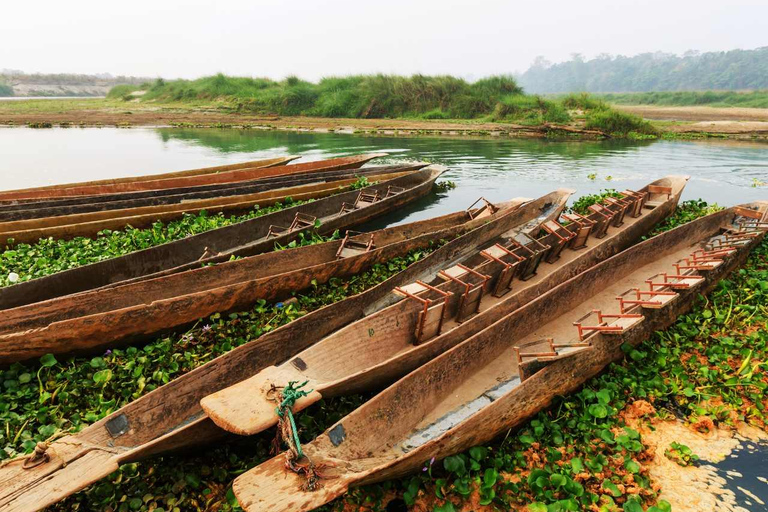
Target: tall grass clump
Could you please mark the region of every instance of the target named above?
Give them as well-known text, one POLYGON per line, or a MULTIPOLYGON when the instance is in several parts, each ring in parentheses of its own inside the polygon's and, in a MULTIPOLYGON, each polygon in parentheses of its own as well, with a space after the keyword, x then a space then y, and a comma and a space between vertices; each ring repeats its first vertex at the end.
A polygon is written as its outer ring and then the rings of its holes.
POLYGON ((132 94, 142 89, 137 85, 126 84, 123 84, 112 87, 107 94, 107 98, 111 99, 128 100, 133 99, 132 94))
POLYGON ((622 112, 606 108, 602 108, 587 112, 585 128, 597 130, 616 136, 629 137, 640 135, 641 136, 658 136, 658 131, 651 123, 636 115, 622 112))
MULTIPOLYGON (((180 80, 166 81, 159 79, 147 87, 141 101, 221 101, 243 111, 281 115, 305 115, 326 117, 377 118, 409 117, 470 119, 490 115, 503 98, 523 95, 523 91, 512 76, 493 76, 471 83, 463 79, 446 75, 435 76, 415 75, 409 77, 383 74, 324 78, 317 83, 311 83, 293 76, 279 82, 264 78, 230 77, 220 74, 195 80, 180 80)), ((127 99, 128 88, 114 89, 110 97, 127 99)))
POLYGON ((492 115, 492 119, 498 121, 514 121, 526 124, 559 123, 565 123, 571 120, 570 116, 560 103, 553 101, 547 100, 539 96, 515 94, 503 97, 497 104, 492 115))
POLYGON ((571 110, 580 110, 585 111, 599 109, 607 109, 608 105, 603 101, 587 93, 571 93, 560 100, 565 108, 571 110))

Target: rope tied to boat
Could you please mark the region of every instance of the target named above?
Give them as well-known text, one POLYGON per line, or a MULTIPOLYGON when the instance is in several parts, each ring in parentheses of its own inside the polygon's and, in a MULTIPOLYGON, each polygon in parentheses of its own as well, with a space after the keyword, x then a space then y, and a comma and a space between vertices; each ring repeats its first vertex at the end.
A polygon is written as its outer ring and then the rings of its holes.
POLYGON ((52 442, 67 434, 71 430, 61 431, 63 430, 58 430, 46 440, 37 443, 32 453, 11 459, 0 461, 0 468, 2 468, 13 463, 22 462, 22 469, 27 470, 32 469, 38 466, 46 463, 50 461, 51 457, 48 451, 52 442))
POLYGON ((273 386, 270 392, 275 394, 275 400, 279 405, 275 408, 278 416, 278 428, 273 447, 275 453, 279 452, 281 439, 289 448, 286 458, 286 468, 302 476, 306 479, 303 489, 307 491, 313 491, 320 487, 320 479, 322 478, 317 467, 303 451, 298 435, 298 431, 293 414, 293 407, 298 400, 309 395, 313 390, 303 390, 309 381, 301 383, 292 380, 286 387, 279 389, 273 386), (307 463, 298 463, 302 458, 306 458, 307 463))
POLYGON ((308 396, 313 390, 306 391, 301 389, 309 382, 307 381, 299 384, 295 381, 290 381, 288 385, 278 392, 277 396, 279 403, 276 412, 279 418, 279 427, 278 431, 282 434, 283 441, 288 445, 290 451, 299 459, 303 458, 304 454, 301 446, 295 421, 292 410, 298 399, 308 396))

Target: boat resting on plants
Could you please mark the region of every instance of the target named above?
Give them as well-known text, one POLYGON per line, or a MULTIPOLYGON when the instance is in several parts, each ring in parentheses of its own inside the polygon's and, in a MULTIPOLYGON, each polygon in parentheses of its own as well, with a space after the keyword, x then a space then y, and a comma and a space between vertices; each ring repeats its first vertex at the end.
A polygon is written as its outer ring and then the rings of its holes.
POLYGON ((315 183, 326 183, 346 179, 386 173, 396 170, 402 172, 421 169, 429 164, 416 162, 412 163, 383 166, 373 166, 347 170, 313 171, 287 176, 280 176, 243 182, 139 192, 70 198, 20 204, 0 207, 0 222, 7 222, 87 213, 106 210, 121 210, 141 207, 177 204, 194 200, 240 196, 287 187, 293 187, 315 183))
POLYGON ((218 312, 240 311, 248 309, 261 300, 274 301, 290 298, 292 294, 333 278, 343 278, 362 272, 370 266, 370 260, 353 257, 424 235, 433 234, 434 240, 451 239, 521 205, 525 199, 516 199, 503 203, 494 204, 486 203, 477 208, 367 233, 348 232, 343 239, 298 248, 266 253, 151 279, 74 294, 3 311, 3 318, 0 322, 0 365, 50 354, 59 354, 100 349, 139 340, 151 335, 188 324, 218 312))
POLYGON ((203 399, 201 405, 211 419, 221 428, 242 435, 252 435, 278 424, 275 399, 291 382, 304 383, 310 393, 296 402, 292 411, 303 409, 323 398, 380 388, 437 356, 573 276, 637 242, 657 224, 673 212, 688 178, 672 176, 656 181, 642 189, 597 205, 589 216, 578 217, 567 214, 562 220, 571 222, 566 226, 548 218, 540 226, 536 221, 489 242, 487 247, 463 260, 441 270, 429 280, 419 281, 393 291, 404 299, 337 331, 280 365, 266 368, 255 376, 203 399), (620 201, 619 207, 611 210, 612 201, 620 201), (606 222, 598 228, 597 221, 606 222))
POLYGON ((285 165, 299 158, 298 156, 286 156, 245 162, 237 164, 233 164, 157 174, 106 179, 74 183, 19 189, 0 192, 0 204, 12 203, 25 200, 21 199, 14 201, 10 196, 26 197, 27 200, 35 200, 39 198, 55 197, 61 191, 74 188, 92 186, 115 185, 119 184, 164 179, 205 175, 244 169, 265 168, 285 165))
POLYGON ((268 167, 240 168, 232 170, 199 175, 175 177, 109 184, 76 186, 59 189, 52 194, 48 191, 41 196, 39 192, 31 191, 12 191, 0 193, 0 200, 35 199, 41 197, 60 197, 89 196, 127 192, 166 189, 204 185, 238 182, 257 179, 306 172, 312 170, 337 170, 358 168, 376 157, 388 156, 386 153, 371 153, 306 163, 268 167))
POLYGON ((6 287, 0 289, 0 309, 7 309, 104 286, 126 280, 147 278, 162 272, 169 273, 196 268, 204 264, 227 261, 234 256, 247 256, 272 250, 278 244, 284 246, 298 238, 300 234, 315 231, 325 236, 339 229, 346 229, 397 209, 429 193, 434 182, 446 168, 436 165, 431 165, 417 171, 356 190, 341 193, 189 237, 128 254, 6 287))
MULTIPOLYGON (((391 304, 391 289, 429 276, 452 261, 463 259, 509 229, 539 217, 559 214, 571 192, 559 191, 522 205, 511 211, 485 219, 482 224, 450 241, 412 263, 404 270, 363 292, 313 311, 232 350, 133 401, 106 417, 75 434, 38 445, 37 453, 5 463, 0 469, 0 511, 31 511, 45 507, 97 481, 117 469, 120 465, 177 449, 187 448, 222 438, 227 434, 206 417, 199 403, 203 397, 250 377, 264 368, 281 362, 345 325, 391 304)), ((445 235, 434 231, 349 258, 367 261, 371 265, 427 248, 445 235)))
POLYGON ((768 226, 764 219, 768 203, 762 202, 717 212, 654 237, 616 255, 556 287, 404 377, 331 427, 314 441, 302 447, 304 457, 298 458, 295 450, 280 455, 236 478, 232 489, 244 511, 307 511, 324 504, 343 494, 351 486, 369 484, 415 472, 432 458, 441 458, 488 442, 546 408, 554 397, 572 392, 611 362, 623 356, 622 345, 635 346, 689 310, 697 294, 705 293, 746 260, 750 249, 761 241, 768 226), (312 476, 309 481, 300 472, 312 476))
MULTIPOLYGON (((359 179, 352 174, 341 179, 326 181, 314 181, 301 185, 294 186, 290 185, 264 191, 239 195, 192 200, 185 200, 181 202, 113 210, 108 209, 85 213, 6 222, 0 222, 0 244, 35 243, 41 238, 70 239, 76 237, 92 237, 104 230, 116 230, 131 226, 138 229, 145 228, 158 221, 167 222, 179 218, 185 213, 194 214, 204 211, 215 213, 221 212, 230 214, 248 211, 254 207, 273 204, 290 198, 297 201, 320 198, 335 194, 347 187, 357 184, 359 179)), ((380 170, 380 174, 369 173, 365 176, 372 181, 391 179, 412 171, 413 167, 406 165, 400 166, 387 166, 380 170)))

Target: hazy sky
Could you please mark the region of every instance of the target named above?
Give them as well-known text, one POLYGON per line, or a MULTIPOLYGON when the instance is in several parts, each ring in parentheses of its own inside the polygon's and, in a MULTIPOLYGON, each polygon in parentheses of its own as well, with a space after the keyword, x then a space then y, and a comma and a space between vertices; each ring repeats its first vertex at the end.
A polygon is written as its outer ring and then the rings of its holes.
POLYGON ((328 75, 377 72, 438 74, 447 73, 468 77, 525 70, 538 54, 554 62, 568 59, 576 51, 590 58, 602 52, 628 55, 657 50, 678 53, 691 49, 707 51, 768 46, 768 0, 741 1, 681 0, 586 0, 550 1, 414 0, 292 0, 283 2, 264 0, 133 0, 121 3, 108 0, 4 1, 0 5, 0 67, 34 72, 109 73, 118 74, 191 78, 220 71, 230 74, 279 78, 292 74, 312 80, 328 75))

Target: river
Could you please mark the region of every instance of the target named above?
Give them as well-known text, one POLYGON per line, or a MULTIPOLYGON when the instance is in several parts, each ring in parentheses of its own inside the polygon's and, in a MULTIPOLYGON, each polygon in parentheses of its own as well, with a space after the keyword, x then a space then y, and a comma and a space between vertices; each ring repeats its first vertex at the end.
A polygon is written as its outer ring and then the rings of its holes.
POLYGON ((481 195, 493 201, 519 196, 537 197, 558 187, 574 188, 579 195, 607 188, 638 188, 650 181, 668 174, 686 174, 692 176, 682 199, 700 198, 726 206, 768 197, 768 187, 753 184, 768 181, 768 144, 717 141, 696 142, 666 141, 635 143, 613 141, 591 142, 559 142, 528 139, 478 138, 387 137, 324 133, 222 129, 141 128, 56 128, 50 129, 0 128, 0 189, 11 189, 114 177, 165 172, 291 154, 310 160, 373 151, 385 151, 391 154, 390 160, 423 160, 446 165, 449 169, 440 180, 453 180, 458 187, 445 194, 433 195, 377 224, 414 220, 465 208, 481 195))

